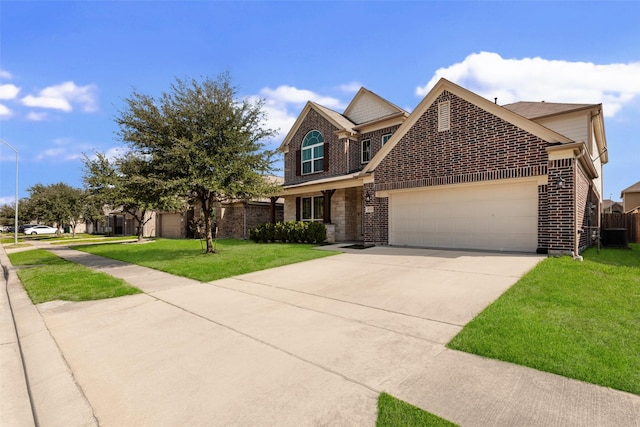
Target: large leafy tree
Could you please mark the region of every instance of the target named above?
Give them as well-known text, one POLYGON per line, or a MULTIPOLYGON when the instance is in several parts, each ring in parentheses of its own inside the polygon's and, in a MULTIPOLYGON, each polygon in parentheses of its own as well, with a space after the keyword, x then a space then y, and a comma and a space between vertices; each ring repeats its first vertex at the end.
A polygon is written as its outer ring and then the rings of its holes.
POLYGON ((93 232, 95 233, 98 228, 98 222, 106 220, 105 205, 97 195, 91 193, 89 190, 85 189, 84 195, 83 212, 83 217, 86 221, 90 221, 93 225, 93 232))
POLYGON ((80 189, 72 187, 62 182, 45 186, 39 183, 27 189, 30 195, 32 215, 41 220, 56 224, 59 234, 63 225, 67 224, 71 225, 74 237, 76 226, 82 217, 83 191, 80 189))
POLYGON ((148 157, 138 155, 130 151, 121 156, 110 159, 103 153, 97 153, 92 159, 85 155, 84 162, 84 173, 83 178, 91 203, 98 205, 102 204, 129 214, 136 220, 138 241, 142 240, 144 225, 152 218, 148 213, 154 210, 172 210, 180 208, 180 201, 170 190, 170 186, 155 175, 148 157))
POLYGON ((0 207, 0 225, 13 225, 15 221, 15 203, 11 204, 5 204, 0 207))
POLYGON ((265 127, 264 100, 239 99, 237 89, 231 82, 230 74, 226 73, 213 80, 207 78, 202 81, 177 79, 169 91, 156 98, 136 91, 125 100, 126 106, 119 113, 116 122, 119 126, 119 135, 139 157, 149 161, 148 177, 164 184, 170 192, 184 199, 200 209, 204 224, 207 246, 206 253, 213 253, 213 214, 218 203, 233 200, 245 200, 274 194, 274 185, 264 178, 272 169, 273 152, 265 149, 264 141, 274 135, 275 131, 265 127))

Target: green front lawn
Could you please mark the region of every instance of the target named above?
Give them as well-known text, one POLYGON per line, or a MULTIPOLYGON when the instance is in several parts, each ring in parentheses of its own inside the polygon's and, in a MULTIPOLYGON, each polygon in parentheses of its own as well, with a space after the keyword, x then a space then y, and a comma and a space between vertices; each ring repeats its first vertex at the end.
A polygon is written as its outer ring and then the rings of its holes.
POLYGON ((632 244, 632 250, 603 248, 599 255, 594 247, 584 252, 584 262, 575 261, 568 257, 545 259, 470 323, 448 344, 450 348, 510 362, 584 381, 633 393, 640 394, 640 244, 632 244))
POLYGON ((96 272, 86 267, 65 260, 45 250, 37 249, 8 255, 13 265, 19 268, 18 275, 24 288, 34 304, 57 300, 80 301, 110 298, 140 293, 140 290, 127 284, 124 280, 102 273, 96 272))
POLYGON ((159 239, 145 243, 119 243, 81 246, 73 248, 102 256, 152 268, 173 274, 205 282, 251 272, 333 255, 339 253, 315 249, 315 245, 303 244, 258 244, 248 241, 225 239, 217 240, 217 254, 202 254, 200 240, 166 239, 159 239))
POLYGON ((381 393, 378 400, 378 413, 376 427, 410 427, 414 426, 435 427, 455 427, 456 425, 423 410, 398 399, 386 393, 381 393))
POLYGON ((60 236, 62 237, 50 239, 49 243, 53 245, 84 244, 105 242, 114 241, 133 241, 137 240, 137 236, 108 236, 100 235, 78 234, 75 238, 68 234, 64 234, 60 236))

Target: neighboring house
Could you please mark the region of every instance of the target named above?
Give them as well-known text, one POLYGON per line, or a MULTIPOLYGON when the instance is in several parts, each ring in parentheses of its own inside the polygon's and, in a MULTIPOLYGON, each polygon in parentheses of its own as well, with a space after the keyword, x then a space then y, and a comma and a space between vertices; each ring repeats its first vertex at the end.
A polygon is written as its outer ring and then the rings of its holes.
MULTIPOLYGON (((102 233, 116 235, 137 235, 138 221, 130 214, 118 209, 112 210, 106 208, 106 221, 98 221, 96 228, 91 222, 87 228, 89 232, 102 233)), ((148 237, 156 237, 156 226, 157 216, 156 212, 147 212, 145 217, 149 219, 143 226, 143 236, 148 237)))
MULTIPOLYGON (((284 220, 284 204, 281 198, 275 196, 253 200, 235 200, 218 204, 215 208, 215 223, 217 227, 217 237, 226 238, 247 239, 251 229, 265 223, 274 223, 284 220)), ((196 213, 199 209, 193 207, 185 212, 165 212, 159 213, 156 222, 156 228, 158 232, 158 236, 170 238, 199 237, 204 230, 198 230, 198 225, 194 222, 194 218, 200 218, 196 213)), ((277 186, 282 185, 284 178, 276 176, 264 176, 265 180, 277 186)))
POLYGON ((625 189, 621 193, 621 197, 623 200, 623 209, 624 213, 640 211, 640 181, 625 189))
POLYGON ((621 202, 617 202, 609 199, 605 199, 602 204, 602 213, 624 213, 623 206, 621 202))
POLYGON ((602 164, 607 162, 606 140, 601 104, 565 104, 538 102, 523 102, 500 106, 442 78, 410 114, 365 89, 361 89, 342 115, 309 101, 281 145, 285 161, 285 181, 282 194, 285 201, 285 220, 297 219, 325 222, 329 234, 335 241, 361 240, 366 244, 515 251, 561 254, 576 253, 590 245, 598 227, 602 190, 602 164))
MULTIPOLYGON (((216 209, 217 238, 228 238, 247 239, 252 228, 265 223, 275 223, 284 219, 283 213, 284 209, 282 200, 277 198, 253 201, 237 201, 219 204, 216 209)), ((185 212, 165 212, 159 213, 156 225, 159 237, 174 238, 199 237, 193 222, 195 216, 193 208, 185 212)))

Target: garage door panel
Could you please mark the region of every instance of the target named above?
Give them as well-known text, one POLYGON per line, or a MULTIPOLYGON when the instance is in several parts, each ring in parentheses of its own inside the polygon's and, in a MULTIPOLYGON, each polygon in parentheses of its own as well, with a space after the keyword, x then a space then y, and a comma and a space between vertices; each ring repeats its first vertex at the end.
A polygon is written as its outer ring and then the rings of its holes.
POLYGON ((389 226, 390 244, 399 245, 473 249, 506 250, 533 252, 537 246, 537 184, 531 181, 526 183, 494 184, 465 187, 444 187, 392 193, 389 200, 390 221, 389 226))

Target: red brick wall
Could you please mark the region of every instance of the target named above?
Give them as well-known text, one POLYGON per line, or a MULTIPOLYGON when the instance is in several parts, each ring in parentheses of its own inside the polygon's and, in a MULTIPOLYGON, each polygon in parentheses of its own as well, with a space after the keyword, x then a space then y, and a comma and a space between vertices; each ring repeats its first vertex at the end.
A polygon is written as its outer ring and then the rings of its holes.
POLYGON ((539 250, 547 250, 549 246, 549 222, 548 199, 547 193, 548 189, 548 185, 540 185, 538 188, 538 246, 539 250))
POLYGON ((347 168, 344 141, 338 139, 334 132, 338 129, 325 119, 313 109, 311 109, 291 140, 289 147, 289 151, 284 155, 285 173, 285 185, 289 185, 299 183, 340 175, 347 174, 347 168), (329 144, 329 151, 328 155, 329 165, 329 171, 296 176, 296 157, 301 149, 302 142, 307 133, 315 129, 320 132, 324 138, 324 142, 329 144))
POLYGON ((536 136, 529 133, 450 93, 445 91, 418 120, 375 170, 376 190, 386 190, 522 177, 542 175, 546 174, 547 154, 545 150, 546 142, 536 136), (449 131, 437 132, 437 114, 438 102, 450 100, 451 122, 449 131))
MULTIPOLYGON (((245 211, 244 206, 240 203, 224 207, 224 216, 218 219, 218 237, 223 238, 238 238, 236 239, 248 238, 249 230, 261 224, 267 223, 271 221, 271 205, 263 204, 255 205, 249 203, 246 207, 246 236, 244 235, 245 229, 245 211)), ((283 221, 284 215, 284 208, 281 203, 276 206, 276 222, 283 221)))
POLYGON ((574 250, 575 235, 574 220, 575 222, 574 209, 575 204, 574 201, 575 175, 574 171, 575 163, 575 159, 561 159, 549 161, 547 200, 548 198, 548 249, 550 254, 566 254, 574 250), (559 187, 560 178, 564 179, 564 187, 559 187))
POLYGON ((389 127, 371 132, 366 133, 362 135, 359 141, 351 141, 349 148, 349 158, 350 172, 355 172, 361 170, 366 164, 361 163, 361 143, 363 140, 370 139, 371 141, 372 159, 382 147, 382 136, 388 134, 393 134, 398 129, 399 125, 389 127))
POLYGON ((362 169, 366 165, 361 163, 361 141, 365 139, 371 139, 372 157, 382 148, 381 140, 382 136, 397 131, 398 125, 363 134, 359 141, 349 141, 348 148, 348 157, 345 151, 345 141, 337 138, 333 133, 338 129, 326 120, 314 110, 310 110, 303 122, 291 140, 288 153, 284 155, 285 169, 285 185, 306 182, 319 179, 356 172, 362 169), (296 176, 296 157, 306 134, 312 130, 317 130, 322 133, 325 143, 329 143, 330 148, 329 155, 329 171, 296 176))
POLYGON ((365 244, 380 244, 384 245, 388 244, 388 198, 379 198, 374 196, 374 183, 364 184, 363 197, 365 207, 364 220, 364 238, 365 244), (365 198, 367 193, 370 195, 370 201, 367 203, 365 198), (367 213, 366 210, 367 207, 373 208, 373 212, 367 213))

